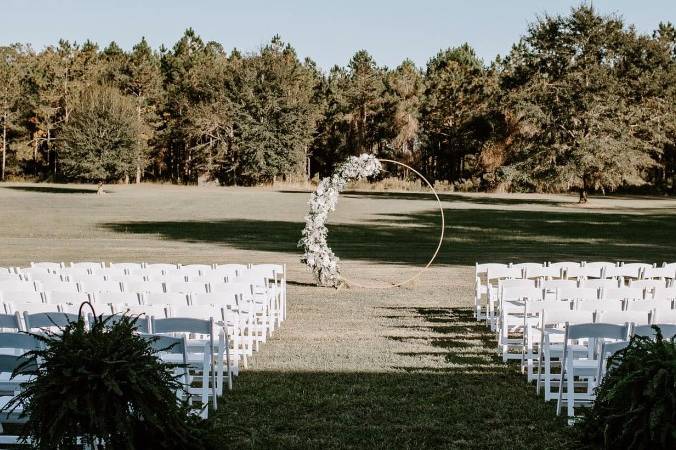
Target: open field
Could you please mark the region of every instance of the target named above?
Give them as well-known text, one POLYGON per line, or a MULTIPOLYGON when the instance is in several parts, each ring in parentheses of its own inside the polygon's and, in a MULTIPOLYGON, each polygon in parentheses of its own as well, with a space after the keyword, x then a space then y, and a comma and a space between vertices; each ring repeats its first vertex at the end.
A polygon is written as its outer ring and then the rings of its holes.
MULTIPOLYGON (((554 407, 543 403, 513 365, 504 365, 495 358, 493 336, 471 318, 474 261, 615 260, 659 262, 676 260, 676 200, 657 198, 592 198, 588 207, 578 208, 575 196, 442 194, 447 235, 437 264, 412 287, 383 290, 315 288, 300 262, 296 244, 302 228, 308 193, 255 189, 199 188, 168 186, 113 186, 109 195, 98 197, 91 186, 1 184, 0 189, 1 244, 0 266, 26 265, 32 260, 174 261, 179 262, 280 262, 289 265, 289 318, 253 361, 252 368, 239 377, 235 391, 227 396, 214 422, 235 437, 239 446, 301 448, 353 447, 388 448, 573 448, 571 432, 555 417, 554 407)), ((331 218, 330 237, 335 253, 343 258, 346 275, 365 281, 393 281, 414 273, 416 267, 423 265, 436 247, 439 219, 432 196, 408 193, 345 193, 331 218)))

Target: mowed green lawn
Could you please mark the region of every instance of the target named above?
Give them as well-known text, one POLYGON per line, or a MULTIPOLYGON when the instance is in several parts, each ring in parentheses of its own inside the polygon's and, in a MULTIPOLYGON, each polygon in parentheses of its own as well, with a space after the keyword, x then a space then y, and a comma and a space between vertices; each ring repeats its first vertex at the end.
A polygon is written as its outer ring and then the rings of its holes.
MULTIPOLYGON (((391 289, 318 289, 300 262, 297 246, 309 193, 254 189, 202 188, 167 186, 111 186, 107 196, 94 196, 95 187, 36 184, 0 184, 1 245, 0 266, 24 265, 37 260, 75 261, 80 260, 171 262, 281 262, 288 266, 288 319, 239 377, 234 391, 227 394, 213 419, 215 428, 239 447, 268 448, 575 448, 572 433, 554 413, 554 406, 536 397, 534 387, 527 384, 515 365, 504 365, 495 356, 495 337, 471 318, 474 261, 616 260, 658 262, 676 260, 676 200, 660 198, 593 198, 587 208, 577 207, 574 196, 442 194, 447 233, 437 263, 411 287, 391 289)), ((330 242, 343 261, 345 274, 362 284, 390 282, 412 275, 435 250, 440 221, 433 198, 425 194, 347 192, 341 197, 337 211, 331 217, 330 242)))

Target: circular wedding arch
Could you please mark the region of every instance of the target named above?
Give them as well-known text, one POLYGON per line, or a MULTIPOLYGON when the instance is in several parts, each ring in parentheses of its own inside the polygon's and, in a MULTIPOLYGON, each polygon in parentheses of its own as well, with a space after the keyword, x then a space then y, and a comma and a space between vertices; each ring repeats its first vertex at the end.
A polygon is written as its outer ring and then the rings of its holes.
POLYGON ((414 281, 421 276, 424 271, 432 265, 438 254, 443 243, 445 224, 444 211, 439 197, 433 186, 420 172, 406 164, 398 161, 387 159, 379 159, 372 155, 364 154, 358 156, 353 156, 337 167, 333 175, 321 180, 316 190, 311 195, 309 203, 311 209, 305 219, 306 223, 298 246, 305 248, 301 260, 313 272, 317 285, 339 287, 343 285, 351 285, 363 288, 388 288, 401 287, 414 281), (412 276, 402 281, 381 286, 363 285, 352 281, 341 275, 338 263, 339 259, 329 247, 327 241, 328 231, 326 223, 330 212, 335 210, 339 194, 349 182, 367 178, 382 172, 382 163, 389 163, 401 166, 413 172, 424 181, 435 197, 441 218, 441 230, 437 246, 431 258, 412 276))

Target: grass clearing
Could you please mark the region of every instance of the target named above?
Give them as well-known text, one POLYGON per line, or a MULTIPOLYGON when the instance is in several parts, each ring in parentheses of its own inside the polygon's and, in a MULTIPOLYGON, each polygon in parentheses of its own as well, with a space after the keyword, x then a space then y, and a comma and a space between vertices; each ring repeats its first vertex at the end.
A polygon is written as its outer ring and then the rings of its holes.
MULTIPOLYGON (((107 196, 93 196, 91 186, 4 184, 0 186, 0 215, 3 219, 0 266, 26 265, 32 260, 70 260, 213 262, 283 262, 289 266, 289 319, 253 359, 251 368, 239 377, 235 391, 225 398, 215 420, 217 426, 232 433, 239 447, 271 448, 571 448, 575 446, 565 422, 555 417, 554 406, 541 401, 514 365, 504 365, 495 356, 494 336, 471 318, 474 261, 537 261, 566 259, 648 261, 676 260, 676 200, 657 198, 592 198, 590 207, 578 208, 575 196, 442 194, 448 232, 438 262, 411 287, 385 290, 345 289, 339 291, 314 287, 310 275, 300 263, 297 246, 309 194, 261 189, 201 188, 170 186, 111 186, 107 196)), ((434 252, 439 221, 432 196, 410 193, 348 192, 341 197, 337 211, 330 218, 330 241, 348 276, 369 280, 392 281, 411 274, 434 252)))

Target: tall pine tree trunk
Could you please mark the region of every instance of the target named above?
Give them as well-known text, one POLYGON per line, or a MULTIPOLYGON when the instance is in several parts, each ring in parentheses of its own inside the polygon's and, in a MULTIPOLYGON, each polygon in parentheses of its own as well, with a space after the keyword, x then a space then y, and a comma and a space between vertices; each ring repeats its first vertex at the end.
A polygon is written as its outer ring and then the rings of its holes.
POLYGON ((587 203, 588 199, 588 191, 591 183, 589 183, 588 178, 587 176, 583 176, 582 179, 582 184, 580 188, 579 195, 579 204, 583 204, 587 203))
MULTIPOLYGON (((141 180, 141 138, 139 134, 137 144, 136 167, 136 184, 140 184, 141 180)), ((140 103, 137 106, 137 118, 139 129, 140 131, 141 121, 141 108, 140 103)))
POLYGON ((6 160, 7 140, 7 113, 5 113, 3 119, 3 132, 2 155, 2 162, 1 175, 0 180, 4 181, 5 179, 6 160))

